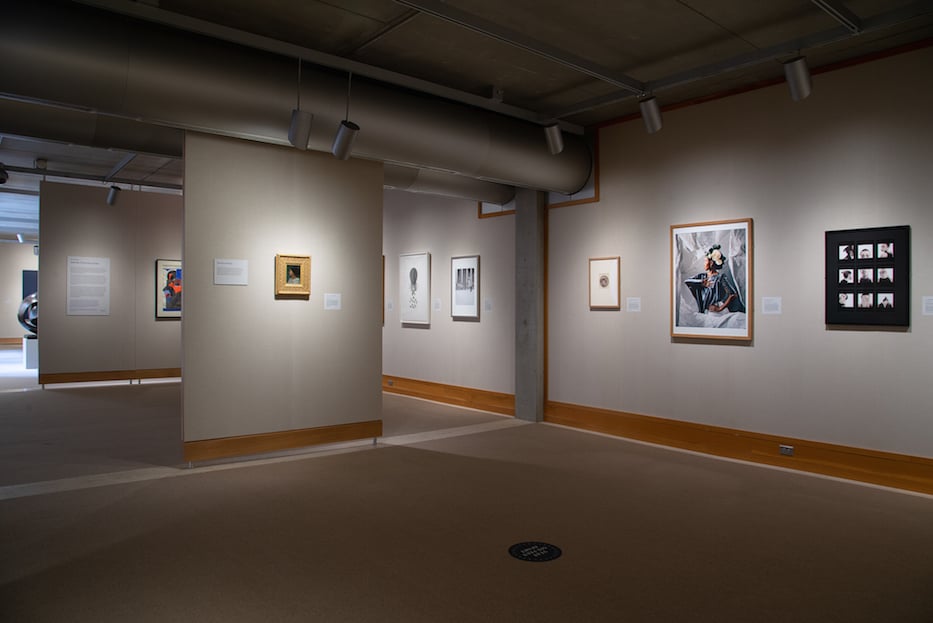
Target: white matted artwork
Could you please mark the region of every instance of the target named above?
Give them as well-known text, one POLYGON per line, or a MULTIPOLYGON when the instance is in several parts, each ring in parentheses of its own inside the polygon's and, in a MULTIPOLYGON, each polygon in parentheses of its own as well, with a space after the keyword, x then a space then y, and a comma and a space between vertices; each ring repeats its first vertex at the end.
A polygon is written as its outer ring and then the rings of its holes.
POLYGON ((752 218, 671 226, 671 337, 735 340, 752 340, 752 316, 749 302, 752 298, 752 218))
POLYGON ((589 306, 591 310, 620 310, 620 282, 619 278, 620 266, 620 256, 611 257, 589 258, 589 306))
POLYGON ((454 257, 451 258, 451 317, 456 320, 479 320, 480 272, 479 267, 480 259, 479 255, 454 257))
POLYGON ((430 268, 430 253, 424 252, 399 255, 399 291, 400 317, 402 324, 415 324, 426 325, 430 324, 430 285, 431 281, 430 268))

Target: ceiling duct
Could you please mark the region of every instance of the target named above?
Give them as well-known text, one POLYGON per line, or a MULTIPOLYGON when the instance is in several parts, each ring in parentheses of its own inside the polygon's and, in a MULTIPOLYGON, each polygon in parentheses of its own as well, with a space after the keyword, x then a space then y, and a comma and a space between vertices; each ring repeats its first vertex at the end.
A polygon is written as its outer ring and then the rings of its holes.
MULTIPOLYGON (((18 2, 5 8, 0 27, 0 56, 5 59, 0 74, 0 96, 145 123, 286 145, 290 115, 295 99, 294 59, 240 46, 79 5, 18 2)), ((360 79, 353 87, 354 120, 367 130, 354 143, 353 156, 387 163, 451 173, 490 182, 568 194, 581 190, 588 178, 593 160, 582 137, 566 134, 564 151, 554 157, 541 139, 541 126, 490 112, 360 79)), ((305 65, 301 87, 302 107, 316 116, 307 145, 311 149, 329 153, 333 139, 332 129, 345 117, 346 74, 305 65)))

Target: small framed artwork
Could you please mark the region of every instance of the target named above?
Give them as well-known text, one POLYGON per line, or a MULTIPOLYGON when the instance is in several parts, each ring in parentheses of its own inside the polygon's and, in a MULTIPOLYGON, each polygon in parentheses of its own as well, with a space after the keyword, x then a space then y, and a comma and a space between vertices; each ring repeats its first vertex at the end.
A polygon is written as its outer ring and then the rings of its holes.
POLYGON ((451 315, 454 320, 479 320, 480 280, 480 255, 451 257, 451 315))
POLYGON ((430 298, 431 294, 430 253, 423 252, 399 255, 399 300, 400 317, 402 325, 430 325, 430 298))
POLYGON ((287 255, 277 254, 275 258, 275 296, 283 298, 310 298, 311 260, 310 256, 287 255))
POLYGON ((825 236, 826 277, 825 282, 825 321, 827 325, 909 326, 910 289, 909 261, 910 226, 897 226, 846 230, 826 231, 825 236))
POLYGON ((745 219, 676 225, 671 226, 671 336, 677 338, 696 338, 751 341, 752 337, 752 322, 751 303, 753 295, 753 224, 751 218, 745 219))
POLYGON ((589 258, 589 306, 591 310, 620 310, 620 282, 619 278, 620 266, 620 256, 611 257, 589 258))
POLYGON ((155 271, 155 319, 180 319, 182 310, 182 291, 183 283, 182 264, 181 260, 165 259, 157 259, 155 271))

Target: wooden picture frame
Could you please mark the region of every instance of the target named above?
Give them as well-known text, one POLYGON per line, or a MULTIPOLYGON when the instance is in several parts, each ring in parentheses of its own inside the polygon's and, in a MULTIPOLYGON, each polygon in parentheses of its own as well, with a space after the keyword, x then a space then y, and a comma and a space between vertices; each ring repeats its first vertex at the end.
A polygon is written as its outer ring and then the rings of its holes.
POLYGON ((620 310, 620 256, 608 257, 589 258, 589 310, 620 310))
POLYGON ((451 257, 451 318, 456 320, 478 321, 480 316, 480 256, 475 254, 470 256, 451 257))
POLYGON ((752 340, 753 262, 753 221, 749 218, 675 225, 670 227, 671 263, 671 337, 676 338, 692 338, 747 341, 752 340))
POLYGON ((275 296, 282 298, 302 298, 309 299, 310 293, 311 258, 308 256, 276 254, 275 259, 275 296))
POLYGON ((825 324, 830 325, 857 325, 907 327, 910 323, 910 226, 896 226, 830 231, 825 232, 825 324))
POLYGON ((402 254, 399 257, 399 297, 398 302, 400 313, 400 320, 403 325, 430 325, 431 295, 431 269, 430 252, 402 254))
POLYGON ((182 311, 182 293, 183 281, 181 260, 167 259, 155 259, 154 297, 155 307, 155 316, 156 320, 171 319, 180 319, 182 311))

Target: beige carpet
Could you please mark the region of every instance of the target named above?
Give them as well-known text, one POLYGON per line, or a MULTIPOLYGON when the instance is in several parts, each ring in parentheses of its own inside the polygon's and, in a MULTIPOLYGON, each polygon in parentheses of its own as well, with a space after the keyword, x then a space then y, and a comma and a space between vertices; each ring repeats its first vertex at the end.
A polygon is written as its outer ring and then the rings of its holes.
MULTIPOLYGON (((163 466, 141 481, 97 487, 93 476, 73 479, 76 490, 34 496, 23 488, 1 487, 0 516, 0 621, 305 621, 338 622, 381 621, 844 622, 933 622, 933 499, 681 453, 541 424, 530 424, 389 395, 385 419, 409 420, 378 445, 235 465, 218 465, 186 470, 163 466), (508 556, 509 545, 534 539, 560 546, 564 555, 552 562, 524 562, 508 556), (440 417, 444 430, 426 432, 440 417)), ((109 457, 116 462, 146 464, 142 457, 109 457)))

